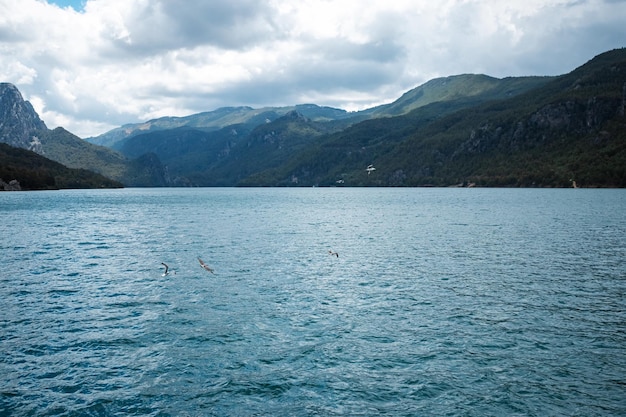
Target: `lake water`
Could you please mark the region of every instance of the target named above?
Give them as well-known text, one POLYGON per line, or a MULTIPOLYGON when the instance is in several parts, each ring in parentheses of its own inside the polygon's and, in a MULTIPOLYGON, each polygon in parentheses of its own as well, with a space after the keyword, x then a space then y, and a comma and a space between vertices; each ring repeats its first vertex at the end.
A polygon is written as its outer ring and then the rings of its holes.
POLYGON ((366 188, 252 189, 211 188, 207 189, 135 189, 0 193, 2 267, 0 271, 0 416, 150 415, 155 416, 375 416, 447 415, 452 416, 626 416, 626 190, 544 189, 381 189, 366 188), (215 270, 214 275, 200 268, 198 256, 215 270), (164 277, 161 261, 175 271, 164 277))

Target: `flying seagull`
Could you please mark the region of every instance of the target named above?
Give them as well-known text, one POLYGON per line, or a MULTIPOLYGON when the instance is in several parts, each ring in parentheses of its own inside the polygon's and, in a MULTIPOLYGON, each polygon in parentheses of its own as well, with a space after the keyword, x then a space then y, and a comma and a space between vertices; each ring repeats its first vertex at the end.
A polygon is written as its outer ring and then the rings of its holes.
POLYGON ((366 169, 366 170, 369 176, 371 173, 371 172, 376 170, 376 169, 371 163, 366 169))
POLYGON ((161 264, 165 267, 165 272, 164 270, 163 276, 165 276, 169 275, 169 269, 168 265, 162 262, 161 264))
POLYGON ((337 252, 332 252, 334 251, 330 250, 328 251, 329 255, 338 257, 339 256, 337 252))
POLYGON ((198 258, 198 260, 202 268, 203 268, 207 271, 211 273, 214 273, 214 270, 207 265, 206 265, 202 259, 198 258))

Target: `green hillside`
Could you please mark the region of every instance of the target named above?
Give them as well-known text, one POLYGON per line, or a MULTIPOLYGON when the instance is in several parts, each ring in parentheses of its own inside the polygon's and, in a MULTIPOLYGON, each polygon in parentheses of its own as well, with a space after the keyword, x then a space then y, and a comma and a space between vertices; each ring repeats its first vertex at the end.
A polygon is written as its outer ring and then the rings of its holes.
POLYGON ((122 148, 126 140, 135 136, 164 131, 186 128, 198 129, 204 131, 213 131, 235 126, 246 126, 250 129, 275 120, 291 112, 295 111, 314 121, 327 121, 342 120, 354 116, 344 110, 312 104, 301 104, 292 106, 276 107, 268 107, 256 109, 249 107, 226 107, 182 117, 163 117, 142 123, 124 125, 96 137, 92 137, 85 139, 91 143, 118 149, 122 148))
POLYGON ((202 186, 232 186, 255 172, 280 165, 310 144, 318 137, 332 129, 333 125, 308 119, 295 110, 273 121, 263 123, 257 126, 251 123, 233 125, 217 130, 208 130, 185 127, 175 129, 161 130, 130 137, 121 142, 120 151, 129 158, 136 158, 147 153, 153 153, 166 168, 172 185, 183 186, 187 185, 202 186))
POLYGON ((294 177, 303 186, 341 184, 355 186, 444 186, 457 185, 566 187, 572 184, 571 179, 581 186, 604 187, 626 187, 626 121, 624 117, 624 104, 626 100, 626 50, 620 49, 602 54, 569 74, 550 80, 540 87, 511 98, 486 102, 438 117, 438 112, 444 112, 447 103, 435 103, 416 109, 404 116, 369 120, 327 137, 293 158, 285 166, 259 173, 242 182, 241 185, 294 185, 294 177), (373 163, 377 170, 368 175, 364 168, 373 163))
POLYGON ((129 158, 136 158, 146 153, 154 153, 164 165, 169 176, 169 185, 190 186, 266 185, 270 184, 297 185, 299 175, 289 175, 283 180, 270 179, 267 170, 280 170, 301 160, 318 152, 325 143, 340 142, 341 151, 319 156, 332 175, 340 177, 350 163, 355 170, 363 161, 354 160, 363 150, 352 151, 352 148, 383 146, 388 149, 391 144, 397 144, 417 129, 454 112, 500 98, 514 96, 549 81, 550 77, 528 77, 499 79, 478 75, 462 75, 432 81, 409 92, 393 103, 364 112, 350 113, 335 109, 313 105, 300 105, 291 107, 297 109, 280 116, 287 107, 254 110, 250 108, 226 108, 181 118, 162 118, 142 125, 141 129, 116 142, 114 147, 129 158), (404 116, 395 118, 388 116, 396 113, 404 116), (344 158, 343 150, 349 153, 349 158, 344 158))
POLYGON ((60 128, 51 131, 37 126, 43 125, 12 85, 3 88, 7 109, 13 103, 21 104, 22 124, 4 124, 8 126, 24 126, 23 132, 4 129, 1 137, 6 141, 15 141, 69 167, 89 169, 130 186, 453 186, 564 187, 575 185, 587 187, 626 187, 625 156, 626 51, 619 49, 601 54, 570 73, 557 77, 511 77, 499 79, 483 75, 467 74, 435 79, 408 91, 393 103, 354 113, 313 104, 255 109, 248 107, 224 108, 185 117, 166 117, 135 125, 126 125, 91 140, 111 147, 93 145, 60 128), (375 170, 365 171, 370 164, 375 170))
POLYGON ((71 168, 79 168, 88 169, 129 186, 163 186, 168 184, 165 172, 158 158, 145 157, 134 160, 126 157, 120 153, 106 147, 94 145, 83 140, 62 128, 57 128, 53 130, 44 130, 39 132, 44 155, 49 158, 71 168))
POLYGON ((21 190, 69 189, 70 188, 116 188, 123 187, 121 183, 109 179, 101 175, 82 169, 71 169, 31 151, 0 143, 0 179, 7 184, 14 179, 19 182, 21 190))
POLYGON ((421 107, 434 103, 449 102, 447 103, 474 102, 503 99, 512 97, 544 85, 554 77, 510 77, 499 79, 480 74, 464 74, 434 79, 405 93, 398 99, 392 103, 372 109, 368 113, 375 117, 386 116, 395 116, 402 115, 421 107))

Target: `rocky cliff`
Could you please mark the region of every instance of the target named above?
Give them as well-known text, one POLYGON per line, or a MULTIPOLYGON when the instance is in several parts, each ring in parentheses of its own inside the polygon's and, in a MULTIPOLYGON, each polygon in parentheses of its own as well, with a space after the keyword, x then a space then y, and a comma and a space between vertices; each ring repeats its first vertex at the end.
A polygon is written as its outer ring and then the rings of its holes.
POLYGON ((43 129, 47 129, 45 124, 39 117, 29 102, 24 100, 20 92, 13 84, 7 83, 0 83, 0 141, 16 147, 32 150, 43 155, 43 150, 38 132, 43 129))
MULTIPOLYGON (((108 148, 92 144, 82 139, 60 127, 50 130, 40 118, 30 103, 24 100, 17 87, 8 83, 0 83, 0 142, 16 148, 29 150, 46 157, 69 168, 88 170, 129 186, 160 186, 167 185, 167 181, 163 173, 164 168, 158 160, 147 158, 132 160, 117 152, 108 148)), ((56 187, 66 187, 57 183, 56 187)), ((5 178, 7 182, 13 178, 5 178)), ((71 183, 67 187, 75 187, 71 183)))

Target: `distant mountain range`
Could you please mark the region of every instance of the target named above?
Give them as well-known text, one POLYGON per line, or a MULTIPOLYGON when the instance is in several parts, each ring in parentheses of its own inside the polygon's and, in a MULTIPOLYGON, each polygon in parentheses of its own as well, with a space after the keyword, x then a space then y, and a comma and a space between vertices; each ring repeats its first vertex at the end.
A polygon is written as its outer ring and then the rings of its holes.
POLYGON ((435 79, 409 91, 392 103, 358 112, 352 112, 311 104, 255 109, 248 107, 224 108, 183 117, 165 117, 138 124, 125 125, 99 136, 83 140, 60 128, 48 130, 29 104, 23 101, 16 87, 0 83, 0 142, 34 151, 69 167, 88 169, 129 186, 452 186, 567 187, 575 184, 588 187, 626 187, 626 49, 617 49, 600 55, 568 74, 556 77, 512 77, 501 79, 481 75, 467 74, 435 79), (377 169, 365 171, 370 164, 377 169))

